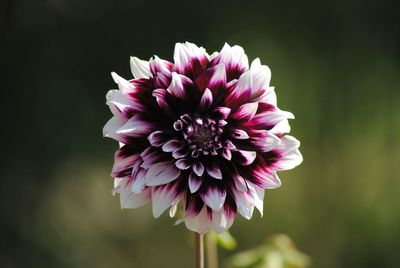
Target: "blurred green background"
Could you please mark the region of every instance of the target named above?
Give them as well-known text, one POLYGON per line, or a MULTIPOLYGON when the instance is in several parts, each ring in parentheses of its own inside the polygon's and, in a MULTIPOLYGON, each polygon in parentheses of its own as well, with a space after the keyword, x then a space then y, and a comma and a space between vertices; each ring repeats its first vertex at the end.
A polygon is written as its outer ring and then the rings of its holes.
MULTIPOLYGON (((129 56, 134 55, 146 60, 154 54, 172 61, 174 42, 189 41, 205 47, 210 52, 221 49, 225 41, 243 46, 251 60, 258 57, 272 69, 272 83, 276 88, 280 107, 294 113, 297 119, 291 122, 293 135, 301 140, 304 163, 295 170, 279 173, 284 185, 279 190, 267 191, 263 219, 256 212, 251 222, 238 217, 230 231, 238 240, 237 252, 257 246, 269 235, 277 232, 289 235, 301 251, 311 256, 314 268, 369 267, 400 267, 400 20, 396 1, 343 1, 160 1, 128 0, 123 1, 89 0, 1 0, 0 5, 0 65, 2 96, 2 139, 0 227, 0 266, 5 268, 22 267, 98 267, 192 267, 192 236, 182 225, 176 227, 166 214, 159 220, 152 219, 150 206, 135 210, 120 210, 118 198, 111 197, 112 179, 109 175, 117 143, 102 137, 102 126, 112 116, 105 103, 106 91, 115 87, 109 72, 114 71, 125 77, 130 77, 129 56)), ((221 252, 221 263, 233 252, 221 252)))

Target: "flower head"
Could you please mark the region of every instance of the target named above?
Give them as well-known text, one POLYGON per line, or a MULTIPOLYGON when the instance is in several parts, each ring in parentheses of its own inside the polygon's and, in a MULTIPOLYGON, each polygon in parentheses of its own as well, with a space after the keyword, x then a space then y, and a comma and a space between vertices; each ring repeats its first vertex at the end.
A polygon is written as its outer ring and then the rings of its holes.
POLYGON ((116 152, 112 175, 115 179, 114 192, 119 193, 122 208, 135 208, 152 201, 153 215, 157 219, 168 207, 173 218, 179 204, 185 213, 177 222, 184 222, 188 229, 201 233, 207 232, 211 228, 221 233, 231 226, 237 212, 247 219, 252 217, 254 206, 262 213, 265 189, 278 188, 281 184, 276 172, 293 168, 302 162, 302 156, 298 150, 299 142, 294 138, 285 134, 290 131, 288 121, 293 115, 278 108, 274 88, 270 86, 271 71, 256 58, 249 67, 248 59, 242 47, 225 44, 221 51, 209 56, 205 50, 191 43, 176 43, 173 63, 154 56, 148 62, 131 57, 131 69, 134 79, 126 80, 115 73, 111 74, 119 89, 109 91, 106 98, 113 116, 104 127, 104 136, 118 140, 121 146, 116 152))

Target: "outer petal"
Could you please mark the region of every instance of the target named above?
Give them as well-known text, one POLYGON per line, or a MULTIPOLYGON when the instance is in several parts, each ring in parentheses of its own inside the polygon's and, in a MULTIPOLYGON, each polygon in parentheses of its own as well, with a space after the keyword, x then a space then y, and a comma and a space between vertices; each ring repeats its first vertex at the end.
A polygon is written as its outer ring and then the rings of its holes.
POLYGON ((131 190, 131 184, 130 184, 128 179, 126 178, 122 178, 124 179, 116 179, 116 186, 113 191, 120 194, 120 199, 121 209, 126 208, 128 209, 141 207, 151 201, 151 194, 150 189, 147 189, 140 193, 132 193, 131 190))
POLYGON ((227 194, 225 189, 212 184, 211 185, 203 187, 199 193, 204 203, 213 210, 219 211, 223 206, 225 201, 226 196, 227 194))
POLYGON ((135 57, 131 57, 130 60, 130 65, 132 74, 136 79, 143 78, 149 78, 151 74, 150 72, 149 63, 146 61, 138 59, 140 58, 135 57))
POLYGON ((208 59, 209 57, 204 48, 198 47, 194 44, 187 42, 185 43, 178 43, 175 45, 174 58, 175 65, 174 67, 176 71, 180 73, 188 76, 193 77, 205 70, 208 64, 208 59))
POLYGON ((124 135, 135 137, 147 135, 151 133, 155 126, 155 124, 153 123, 148 122, 144 120, 137 114, 132 117, 120 128, 117 131, 118 134, 126 134, 124 135))
POLYGON ((200 187, 202 183, 202 178, 198 177, 197 175, 192 172, 189 177, 189 188, 191 193, 195 193, 200 187))
POLYGON ((216 95, 218 94, 220 89, 225 85, 226 81, 226 75, 225 68, 224 64, 219 64, 215 66, 208 69, 202 73, 195 79, 195 82, 201 91, 205 90, 206 88, 210 89, 212 93, 216 95))
POLYGON ((300 145, 300 143, 298 140, 291 136, 285 135, 287 136, 282 137, 281 143, 276 149, 276 150, 281 152, 282 156, 281 157, 276 164, 277 170, 288 170, 293 168, 297 166, 303 161, 303 157, 298 149, 300 145))
POLYGON ((231 214, 226 211, 224 210, 226 209, 222 209, 219 211, 213 211, 212 216, 212 226, 215 231, 220 234, 226 231, 232 226, 234 219, 234 214, 231 214))
POLYGON ((244 71, 248 70, 249 66, 247 55, 244 52, 243 48, 239 46, 234 46, 232 47, 228 44, 226 42, 220 53, 216 55, 212 61, 212 64, 224 63, 226 67, 227 77, 227 82, 233 79, 237 79, 244 71))
POLYGON ((106 137, 112 138, 116 140, 120 140, 119 135, 118 133, 117 135, 117 130, 123 126, 126 123, 127 119, 119 115, 114 115, 105 125, 103 128, 103 136, 106 137))
POLYGON ((152 199, 153 207, 152 205, 153 217, 157 218, 174 203, 178 201, 180 194, 177 190, 177 188, 175 184, 166 184, 168 185, 158 186, 153 188, 152 193, 152 199))
POLYGON ((180 174, 180 170, 176 168, 173 161, 168 161, 170 162, 165 162, 157 163, 151 166, 148 171, 147 173, 146 180, 146 185, 149 186, 156 186, 166 184, 178 178, 180 174))
MULTIPOLYGON (((201 234, 205 234, 209 229, 211 225, 211 222, 207 212, 207 208, 208 207, 204 206, 200 213, 195 216, 186 216, 182 219, 185 223, 186 227, 190 230, 201 234)), ((176 222, 179 223, 179 222, 180 221, 176 222)))

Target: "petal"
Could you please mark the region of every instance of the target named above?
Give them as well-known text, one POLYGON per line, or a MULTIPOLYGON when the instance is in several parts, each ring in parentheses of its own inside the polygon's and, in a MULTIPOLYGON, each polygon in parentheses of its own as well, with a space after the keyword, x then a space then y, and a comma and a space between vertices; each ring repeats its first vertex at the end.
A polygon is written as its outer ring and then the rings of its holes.
POLYGON ((156 98, 156 101, 159 107, 164 111, 168 113, 171 113, 171 109, 167 101, 167 94, 168 94, 167 90, 163 89, 156 89, 152 92, 152 96, 156 98))
POLYGON ((169 161, 165 162, 163 162, 157 163, 151 166, 148 171, 146 177, 146 185, 149 186, 156 186, 166 184, 177 179, 178 178, 180 174, 180 170, 176 168, 173 162, 169 161))
POLYGON ((210 163, 209 163, 206 169, 208 174, 212 177, 216 179, 222 180, 222 175, 218 162, 215 160, 214 160, 210 163))
POLYGON ((245 218, 250 220, 253 214, 255 203, 254 191, 252 191, 249 189, 246 191, 238 191, 234 190, 233 192, 234 194, 238 212, 245 218))
POLYGON ((132 74, 136 79, 143 78, 149 78, 151 74, 148 61, 140 60, 139 58, 135 57, 131 57, 130 60, 130 65, 132 74))
POLYGON ((161 131, 153 131, 148 137, 148 139, 151 145, 157 147, 159 147, 163 145, 167 140, 169 136, 165 132, 161 131))
POLYGON ((270 132, 266 130, 254 130, 251 134, 252 145, 253 144, 262 152, 266 152, 270 151, 275 148, 279 145, 281 141, 280 138, 270 132))
POLYGON ((253 163, 257 155, 257 153, 253 151, 238 150, 238 149, 233 152, 233 159, 238 163, 245 166, 249 165, 253 163))
POLYGON ((143 191, 146 187, 145 188, 146 176, 146 171, 142 168, 137 168, 139 169, 138 172, 133 172, 132 175, 132 182, 131 191, 135 193, 139 193, 143 191))
POLYGON ((157 148, 150 146, 151 147, 147 147, 140 155, 140 158, 141 156, 143 162, 141 165, 141 167, 147 170, 148 169, 154 164, 158 162, 161 162, 165 160, 165 156, 162 151, 161 151, 157 148))
POLYGON ((213 101, 213 97, 211 92, 207 87, 204 91, 200 101, 199 108, 201 110, 205 110, 211 106, 213 101))
POLYGON ((154 57, 150 59, 149 63, 149 67, 153 77, 155 77, 159 76, 159 73, 168 76, 170 75, 173 64, 165 60, 161 59, 157 56, 155 55, 154 57))
POLYGON ((207 88, 209 88, 213 94, 217 94, 219 89, 225 85, 226 81, 226 75, 225 68, 224 64, 218 64, 208 69, 199 75, 195 80, 195 82, 200 90, 204 90, 207 88))
POLYGON ((192 165, 188 159, 183 158, 178 160, 175 163, 176 167, 182 170, 184 170, 189 169, 192 165))
POLYGON ((126 153, 126 146, 123 146, 123 147, 116 151, 115 153, 114 160, 114 164, 112 169, 111 176, 116 177, 123 177, 130 176, 132 171, 132 168, 134 164, 139 158, 139 154, 134 154, 126 153))
POLYGON ((276 150, 281 152, 281 157, 276 164, 277 170, 287 170, 292 169, 302 163, 303 159, 302 155, 298 149, 300 145, 300 143, 298 140, 291 136, 285 135, 287 136, 282 137, 281 142, 281 143, 276 149, 276 150))
POLYGON ((212 226, 216 233, 220 234, 225 232, 232 226, 234 219, 234 217, 232 217, 222 209, 219 211, 214 211, 212 215, 212 226))
POLYGON ((170 84, 168 88, 167 89, 168 92, 178 98, 184 98, 186 93, 185 89, 188 87, 193 85, 193 83, 190 79, 183 75, 179 74, 175 72, 172 72, 172 79, 170 84))
POLYGON ((129 136, 135 137, 136 136, 141 136, 149 134, 155 126, 153 123, 148 122, 144 120, 137 114, 132 117, 121 127, 117 130, 118 135, 119 134, 125 134, 129 136))
POLYGON ((135 88, 133 84, 129 83, 129 81, 123 78, 116 73, 114 72, 111 73, 113 79, 116 84, 118 84, 119 89, 122 94, 127 94, 133 92, 135 88))
POLYGON ((253 194, 254 200, 254 204, 255 206, 259 211, 261 215, 262 218, 263 214, 263 202, 264 198, 265 190, 249 182, 248 181, 248 185, 250 189, 253 194))
POLYGON ((110 106, 110 108, 113 113, 114 114, 119 113, 117 114, 122 114, 126 117, 129 117, 133 112, 137 111, 141 111, 145 108, 140 103, 136 103, 130 98, 125 95, 119 90, 109 90, 106 96, 106 104, 110 106), (116 107, 116 110, 113 108, 112 107, 116 107))
POLYGON ((258 107, 258 103, 256 102, 252 102, 254 103, 248 103, 241 105, 238 109, 231 117, 239 121, 244 122, 248 121, 252 119, 256 113, 258 107))
POLYGON ((227 119, 231 111, 231 109, 227 107, 217 107, 213 112, 211 116, 217 120, 223 120, 227 119))
POLYGON ((162 150, 165 152, 172 152, 180 149, 183 148, 183 144, 179 141, 174 139, 167 141, 162 147, 162 150))
POLYGON ((114 115, 105 125, 103 128, 103 136, 106 137, 112 138, 116 140, 119 140, 119 135, 117 134, 117 130, 123 126, 126 123, 127 119, 123 117, 118 115, 114 115))
POLYGON ((223 207, 226 197, 226 190, 223 188, 212 184, 206 186, 199 192, 200 196, 205 204, 213 210, 218 211, 223 207))
POLYGON ((175 202, 177 202, 180 196, 179 190, 178 192, 177 189, 176 185, 172 184, 166 184, 168 185, 158 186, 153 188, 152 191, 152 206, 153 218, 157 218, 175 202))
POLYGON ((196 175, 192 172, 189 176, 189 188, 191 193, 195 193, 200 187, 202 183, 203 179, 196 175))
POLYGON ((140 193, 132 193, 131 190, 131 186, 127 179, 123 178, 125 179, 117 179, 119 180, 118 184, 119 184, 118 188, 115 188, 115 192, 118 192, 120 195, 120 204, 122 209, 126 208, 127 209, 131 209, 140 207, 150 202, 151 198, 151 193, 150 189, 146 189, 140 193))
POLYGON ((193 172, 198 176, 202 176, 204 172, 204 165, 200 162, 195 162, 193 165, 193 172))
POLYGON ((209 230, 211 223, 210 219, 207 212, 207 208, 205 205, 202 210, 195 216, 187 216, 182 220, 185 222, 185 226, 190 230, 197 233, 204 234, 209 230))
POLYGON ((209 57, 204 48, 196 46, 195 44, 187 42, 183 43, 176 43, 174 53, 174 57, 175 67, 176 71, 182 74, 187 75, 191 77, 197 76, 197 75, 205 70, 208 64, 208 59, 209 57))
POLYGON ((212 64, 221 63, 225 63, 228 81, 239 78, 239 77, 244 71, 248 70, 249 66, 247 55, 244 52, 243 48, 239 46, 234 46, 232 47, 228 44, 226 42, 220 53, 212 60, 212 64))
POLYGON ((246 131, 243 131, 245 130, 235 128, 231 128, 232 137, 236 139, 241 139, 239 140, 245 139, 249 139, 249 136, 246 131))

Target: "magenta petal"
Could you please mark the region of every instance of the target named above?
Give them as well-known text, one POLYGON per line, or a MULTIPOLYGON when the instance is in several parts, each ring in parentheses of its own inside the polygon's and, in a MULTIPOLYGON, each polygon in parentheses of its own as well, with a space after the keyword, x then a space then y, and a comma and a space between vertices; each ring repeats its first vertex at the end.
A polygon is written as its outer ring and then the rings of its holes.
POLYGON ((142 168, 147 169, 151 167, 154 164, 158 162, 161 162, 166 159, 165 158, 162 151, 159 150, 161 149, 154 147, 150 146, 140 154, 143 163, 141 165, 142 168))
POLYGON ((212 91, 210 92, 216 93, 220 87, 224 86, 226 82, 226 75, 225 68, 223 64, 219 64, 215 66, 208 69, 204 72, 199 75, 195 80, 195 82, 200 90, 204 90, 208 88, 212 91))
POLYGON ((227 119, 231 111, 231 109, 227 107, 217 107, 213 112, 212 114, 213 118, 214 118, 218 120, 223 120, 227 119))
POLYGON ((241 105, 238 109, 232 116, 232 118, 236 119, 236 120, 244 122, 248 121, 252 119, 256 113, 258 107, 258 103, 256 102, 252 102, 254 103, 248 103, 241 105))
POLYGON ((195 193, 200 187, 202 183, 203 179, 198 176, 192 172, 189 176, 189 188, 191 193, 195 193))
POLYGON ((221 155, 226 159, 230 161, 232 158, 232 154, 230 149, 224 148, 222 151, 221 155))
POLYGON ((208 108, 212 105, 213 99, 213 97, 211 91, 207 88, 206 88, 201 98, 199 106, 199 109, 204 110, 208 108))
POLYGON ((114 163, 111 174, 113 177, 117 177, 121 178, 123 177, 130 176, 132 171, 132 168, 134 164, 139 158, 139 154, 126 155, 123 149, 125 146, 120 149, 116 151, 114 163))
POLYGON ((155 89, 152 94, 153 97, 155 97, 159 107, 166 112, 171 113, 171 108, 170 108, 168 103, 166 99, 166 95, 168 94, 167 90, 163 89, 155 89))
POLYGON ((233 158, 234 160, 242 165, 246 166, 252 164, 254 161, 257 155, 257 153, 253 151, 252 151, 237 150, 233 152, 233 158))
POLYGON ((184 97, 186 93, 185 89, 188 87, 193 85, 193 83, 190 79, 185 76, 173 72, 172 75, 172 79, 171 83, 168 88, 167 91, 171 94, 178 98, 184 98, 184 97))
POLYGON ((246 131, 245 131, 241 129, 232 128, 231 130, 232 134, 232 137, 236 139, 249 139, 249 136, 246 131))

